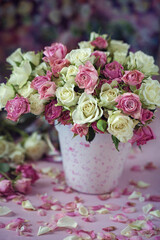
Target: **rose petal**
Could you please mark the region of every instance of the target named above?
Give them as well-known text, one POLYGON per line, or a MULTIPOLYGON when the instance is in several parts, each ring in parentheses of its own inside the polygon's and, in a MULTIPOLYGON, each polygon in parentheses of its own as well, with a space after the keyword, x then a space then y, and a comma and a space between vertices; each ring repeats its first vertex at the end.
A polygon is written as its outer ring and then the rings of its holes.
POLYGON ((123 214, 116 214, 116 215, 112 217, 113 216, 110 217, 112 221, 117 222, 123 223, 127 223, 128 221, 128 217, 123 214))
POLYGON ((109 199, 110 198, 110 194, 102 194, 104 195, 100 195, 96 196, 99 197, 97 198, 103 201, 109 199))
POLYGON ((78 223, 74 221, 71 217, 65 216, 61 218, 60 218, 57 223, 57 226, 60 227, 72 228, 76 228, 78 224, 76 224, 78 223))
POLYGON ((121 235, 128 237, 131 237, 133 234, 133 230, 129 227, 131 226, 128 226, 121 231, 121 235))
POLYGON ((96 220, 97 219, 93 216, 89 216, 81 219, 84 220, 86 222, 95 222, 96 220))
POLYGON ((81 240, 83 239, 75 235, 71 235, 73 236, 69 236, 63 239, 64 240, 81 240))
POLYGON ((39 236, 47 233, 51 231, 51 229, 49 227, 45 226, 40 226, 38 230, 37 236, 39 236))
POLYGON ((150 186, 151 185, 143 181, 138 181, 137 183, 137 187, 140 188, 146 188, 150 186))
POLYGON ((134 207, 123 207, 122 210, 123 212, 128 213, 132 213, 136 212, 136 208, 134 207))
POLYGON ((119 205, 113 204, 106 204, 104 205, 105 207, 106 208, 110 211, 118 211, 121 207, 119 205))
POLYGON ((11 211, 12 213, 12 210, 5 206, 0 206, 0 216, 4 216, 10 213, 11 211))
POLYGON ((142 207, 144 214, 146 214, 150 212, 153 207, 153 205, 152 204, 148 204, 142 207))
POLYGON ((89 215, 88 214, 88 209, 82 205, 83 206, 80 206, 78 210, 80 214, 80 215, 85 216, 89 215))
POLYGON ((39 216, 46 216, 47 214, 45 210, 41 209, 39 209, 37 213, 38 213, 39 216))
POLYGON ((27 201, 22 201, 22 207, 27 210, 36 210, 33 206, 29 200, 25 200, 27 201))
POLYGON ((143 193, 139 192, 134 191, 134 193, 133 191, 131 195, 129 195, 128 199, 138 199, 143 195, 141 194, 143 193))
POLYGON ((115 226, 108 226, 110 227, 102 228, 102 230, 107 232, 114 231, 117 229, 115 226))
POLYGON ((108 214, 109 213, 108 209, 104 208, 102 208, 96 211, 96 212, 100 214, 108 214))
POLYGON ((158 218, 160 218, 160 210, 155 210, 148 213, 158 218))

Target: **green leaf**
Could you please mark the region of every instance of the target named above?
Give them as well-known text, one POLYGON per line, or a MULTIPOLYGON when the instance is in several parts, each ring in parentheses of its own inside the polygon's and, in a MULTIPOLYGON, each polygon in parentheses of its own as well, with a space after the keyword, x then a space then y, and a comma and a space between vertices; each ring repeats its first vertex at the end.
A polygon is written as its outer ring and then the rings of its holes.
POLYGON ((107 122, 104 120, 100 119, 99 121, 98 119, 97 126, 97 127, 100 131, 105 132, 105 131, 107 127, 107 122))
POLYGON ((10 167, 8 163, 0 163, 0 171, 6 173, 10 170, 10 167))
POLYGON ((88 134, 86 136, 86 141, 90 142, 94 139, 95 135, 95 133, 92 127, 89 127, 88 134))
POLYGON ((119 151, 118 146, 120 141, 113 135, 112 136, 112 140, 117 150, 118 151, 119 151))

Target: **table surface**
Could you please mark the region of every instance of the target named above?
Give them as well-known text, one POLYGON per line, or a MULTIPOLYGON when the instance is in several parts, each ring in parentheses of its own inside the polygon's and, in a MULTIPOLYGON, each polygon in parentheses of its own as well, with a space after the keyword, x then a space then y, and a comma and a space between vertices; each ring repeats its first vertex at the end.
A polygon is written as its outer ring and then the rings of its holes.
MULTIPOLYGON (((54 162, 40 161, 35 164, 36 167, 40 172, 42 169, 47 171, 47 167, 52 168, 52 174, 41 174, 39 180, 33 185, 31 193, 25 196, 26 199, 30 201, 35 208, 38 208, 42 203, 40 195, 46 194, 53 197, 53 199, 57 199, 61 204, 62 208, 60 211, 46 210, 46 216, 41 216, 38 214, 39 210, 32 211, 26 210, 20 205, 13 201, 3 202, 1 201, 0 205, 9 207, 12 211, 11 213, 6 216, 0 217, 0 223, 8 223, 9 221, 19 217, 28 220, 31 225, 32 232, 30 237, 22 236, 17 236, 17 232, 8 230, 4 228, 0 229, 0 240, 14 240, 21 239, 62 240, 66 237, 74 234, 71 234, 64 229, 59 229, 41 236, 37 236, 38 228, 46 222, 49 223, 55 214, 64 212, 64 208, 65 204, 76 201, 75 200, 76 195, 83 200, 83 205, 89 209, 94 206, 109 204, 115 204, 119 206, 120 210, 112 211, 112 210, 105 214, 101 214, 95 211, 94 212, 94 222, 85 222, 82 215, 76 216, 71 216, 78 224, 78 230, 82 230, 89 231, 94 230, 95 233, 106 233, 103 228, 111 226, 115 226, 116 230, 112 232, 116 235, 120 235, 122 229, 126 228, 129 223, 123 223, 115 222, 110 218, 117 214, 122 213, 130 219, 136 218, 140 216, 144 216, 142 209, 143 206, 151 203, 156 209, 160 209, 160 202, 154 201, 150 201, 145 198, 151 195, 160 195, 160 164, 158 152, 153 152, 159 150, 159 145, 157 142, 153 142, 152 151, 147 150, 147 146, 146 149, 145 154, 137 150, 131 153, 126 163, 124 171, 119 183, 118 190, 119 192, 127 188, 133 192, 134 190, 142 193, 144 198, 128 200, 128 195, 117 194, 119 195, 117 197, 113 192, 109 199, 101 201, 98 196, 79 193, 75 191, 67 193, 57 190, 62 190, 58 187, 64 187, 64 183, 61 179, 60 182, 55 184, 57 178, 55 173, 61 172, 63 164, 54 162), (127 202, 135 203, 136 212, 130 213, 124 213, 123 208, 127 202), (149 187, 143 189, 135 187, 135 182, 142 181, 149 183, 149 187), (152 161, 157 168, 152 170, 145 168, 146 164, 152 161), (139 164, 141 171, 133 171, 132 167, 139 164)), ((151 220, 157 227, 160 227, 160 218, 153 217, 151 220)), ((150 239, 156 239, 155 236, 150 239)), ((142 237, 143 240, 148 238, 142 237)), ((159 235, 155 235, 160 237, 160 231, 159 235)))

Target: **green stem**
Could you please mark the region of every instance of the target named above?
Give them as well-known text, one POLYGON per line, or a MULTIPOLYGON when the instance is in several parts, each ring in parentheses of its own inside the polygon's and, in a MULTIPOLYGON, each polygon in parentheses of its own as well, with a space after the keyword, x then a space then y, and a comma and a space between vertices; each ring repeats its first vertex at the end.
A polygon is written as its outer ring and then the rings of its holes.
POLYGON ((1 171, 0 170, 0 174, 1 174, 7 179, 11 181, 11 178, 8 177, 8 175, 1 171))

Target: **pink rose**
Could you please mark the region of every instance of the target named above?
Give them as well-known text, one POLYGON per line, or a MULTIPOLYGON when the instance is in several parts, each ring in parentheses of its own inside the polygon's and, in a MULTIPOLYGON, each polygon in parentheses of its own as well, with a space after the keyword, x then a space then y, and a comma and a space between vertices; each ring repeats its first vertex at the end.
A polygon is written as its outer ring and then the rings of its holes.
POLYGON ((43 59, 45 61, 51 63, 49 62, 53 62, 53 60, 58 59, 62 59, 66 56, 67 52, 67 50, 66 46, 62 45, 64 44, 58 43, 53 43, 51 46, 47 47, 45 47, 45 51, 43 52, 45 56, 43 59))
POLYGON ((105 39, 101 37, 97 37, 95 40, 91 41, 91 45, 97 47, 95 48, 103 49, 107 48, 108 44, 106 40, 105 39))
POLYGON ((62 107, 60 106, 54 106, 58 103, 57 102, 56 100, 52 100, 50 103, 45 106, 45 118, 48 122, 49 124, 53 124, 55 119, 59 117, 60 117, 60 116, 62 112, 62 107))
POLYGON ((91 125, 94 130, 98 133, 104 134, 104 132, 103 132, 97 128, 97 122, 93 122, 91 125))
POLYGON ((26 113, 30 112, 30 107, 28 99, 23 97, 19 97, 17 94, 15 98, 8 101, 7 102, 7 103, 5 108, 7 112, 7 118, 13 121, 17 121, 21 115, 26 113))
POLYGON ((12 194, 13 192, 12 184, 10 180, 3 179, 5 180, 0 181, 0 195, 8 196, 12 194))
POLYGON ((70 125, 71 124, 70 119, 71 121, 70 111, 64 111, 64 113, 63 111, 61 115, 58 119, 58 122, 64 125, 70 125))
POLYGON ((47 72, 46 76, 37 76, 36 79, 35 77, 31 83, 31 88, 35 89, 36 90, 37 90, 44 84, 49 81, 51 81, 52 72, 48 71, 47 72))
POLYGON ((31 184, 31 179, 27 178, 23 178, 21 179, 20 179, 16 181, 14 186, 16 190, 17 191, 21 193, 24 193, 25 194, 29 192, 31 184))
POLYGON ((50 97, 54 97, 56 90, 56 84, 54 82, 50 82, 48 81, 42 85, 38 90, 38 92, 40 95, 40 99, 49 99, 50 97))
POLYGON ((131 71, 125 71, 125 73, 121 79, 127 84, 134 86, 141 84, 143 79, 144 79, 144 74, 137 70, 133 70, 131 71))
POLYGON ((136 119, 139 119, 141 115, 141 108, 142 108, 140 100, 138 95, 137 95, 133 93, 124 93, 123 95, 119 95, 115 100, 118 104, 116 106, 117 108, 122 110, 125 114, 129 115, 136 119))
POLYGON ((84 88, 86 93, 89 94, 93 93, 95 88, 96 88, 98 79, 98 74, 96 70, 92 64, 90 63, 92 62, 87 61, 85 65, 80 65, 79 68, 78 74, 76 76, 75 81, 79 87, 79 88, 83 89, 84 88))
POLYGON ((60 76, 59 75, 60 70, 61 71, 63 67, 68 67, 70 63, 68 59, 57 59, 55 60, 54 60, 51 62, 50 63, 52 70, 53 75, 56 77, 60 76))
POLYGON ((79 125, 81 124, 75 124, 71 129, 72 132, 79 135, 80 137, 85 136, 87 135, 89 127, 88 128, 87 124, 79 125))
POLYGON ((31 183, 34 183, 37 179, 38 181, 39 177, 36 171, 31 165, 27 164, 23 165, 21 165, 17 166, 16 171, 17 173, 20 172, 22 176, 22 177, 31 179, 31 183))
POLYGON ((111 62, 113 63, 109 63, 105 65, 105 68, 102 72, 106 78, 113 79, 117 78, 121 78, 122 76, 122 72, 123 66, 119 63, 116 61, 111 62))
POLYGON ((153 112, 147 109, 141 109, 141 113, 140 120, 144 125, 146 121, 150 120, 153 116, 153 112))
POLYGON ((142 127, 138 129, 134 130, 134 134, 131 140, 128 141, 133 145, 135 143, 137 143, 138 146, 143 145, 147 143, 147 141, 154 139, 155 139, 154 133, 153 133, 152 129, 148 126, 144 127, 142 127))
POLYGON ((107 61, 107 57, 105 53, 101 51, 95 51, 90 55, 94 55, 96 58, 95 64, 97 68, 101 67, 102 69, 104 67, 107 61))

